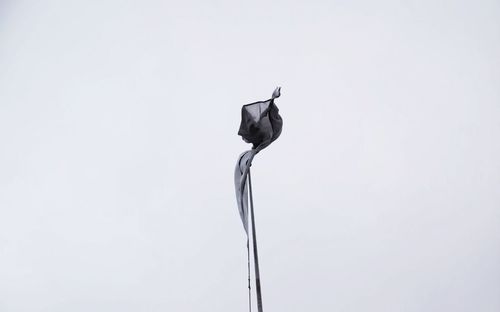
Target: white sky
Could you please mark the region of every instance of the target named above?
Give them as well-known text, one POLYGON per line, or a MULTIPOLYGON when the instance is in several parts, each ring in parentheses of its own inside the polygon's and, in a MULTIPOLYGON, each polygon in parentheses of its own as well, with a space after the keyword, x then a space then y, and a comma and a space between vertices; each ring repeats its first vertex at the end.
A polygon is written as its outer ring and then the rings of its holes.
POLYGON ((234 198, 233 169, 237 156, 248 147, 237 135, 241 105, 269 98, 276 85, 282 85, 282 97, 276 100, 285 122, 282 137, 256 157, 252 172, 259 239, 265 311, 498 312, 500 306, 500 1, 165 1, 4 1, 0 1, 0 312, 244 311, 247 307, 245 238, 234 198))

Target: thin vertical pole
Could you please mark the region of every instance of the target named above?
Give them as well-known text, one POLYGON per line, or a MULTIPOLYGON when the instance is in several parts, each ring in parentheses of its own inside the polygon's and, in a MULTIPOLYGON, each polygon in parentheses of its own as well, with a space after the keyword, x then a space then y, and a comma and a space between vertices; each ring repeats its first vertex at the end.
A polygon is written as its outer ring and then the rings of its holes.
POLYGON ((254 207, 253 202, 252 187, 250 169, 248 172, 249 194, 250 198, 250 204, 252 224, 253 246, 254 256, 255 274, 256 286, 257 300, 258 312, 263 312, 262 299, 261 291, 260 276, 258 257, 257 245, 257 241, 255 225, 254 207))
POLYGON ((251 292, 251 274, 250 255, 249 238, 247 235, 247 260, 248 278, 248 298, 249 312, 252 312, 251 292))

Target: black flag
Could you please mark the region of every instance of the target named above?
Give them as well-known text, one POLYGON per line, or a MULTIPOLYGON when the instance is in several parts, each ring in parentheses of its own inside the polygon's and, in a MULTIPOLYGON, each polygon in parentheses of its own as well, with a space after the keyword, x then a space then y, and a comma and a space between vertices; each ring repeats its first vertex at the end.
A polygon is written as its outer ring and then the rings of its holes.
POLYGON ((280 86, 274 91, 271 99, 264 101, 256 102, 242 106, 240 128, 238 132, 245 142, 254 144, 252 149, 241 154, 238 159, 235 170, 235 181, 236 195, 239 211, 245 230, 248 235, 248 192, 246 184, 247 177, 253 158, 258 152, 266 147, 279 137, 281 133, 283 123, 278 108, 274 103, 274 99, 280 96, 280 86))
POLYGON ((234 178, 235 182, 236 195, 239 211, 247 236, 248 267, 249 308, 251 312, 250 269, 250 252, 249 243, 250 241, 248 225, 248 193, 250 193, 250 205, 252 224, 252 231, 256 287, 258 312, 263 312, 260 279, 259 266, 253 204, 250 168, 253 159, 256 154, 270 144, 280 136, 283 122, 278 109, 273 100, 280 96, 280 86, 273 93, 271 99, 252 103, 242 106, 242 118, 238 134, 242 137, 245 142, 253 144, 252 149, 241 154, 236 165, 234 178))

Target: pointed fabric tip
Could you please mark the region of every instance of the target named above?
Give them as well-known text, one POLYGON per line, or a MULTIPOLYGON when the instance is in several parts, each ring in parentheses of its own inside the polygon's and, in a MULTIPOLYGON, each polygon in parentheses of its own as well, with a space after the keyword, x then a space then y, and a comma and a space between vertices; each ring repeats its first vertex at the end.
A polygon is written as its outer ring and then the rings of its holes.
POLYGON ((281 87, 277 87, 274 91, 272 95, 272 99, 274 99, 280 97, 280 93, 281 87))

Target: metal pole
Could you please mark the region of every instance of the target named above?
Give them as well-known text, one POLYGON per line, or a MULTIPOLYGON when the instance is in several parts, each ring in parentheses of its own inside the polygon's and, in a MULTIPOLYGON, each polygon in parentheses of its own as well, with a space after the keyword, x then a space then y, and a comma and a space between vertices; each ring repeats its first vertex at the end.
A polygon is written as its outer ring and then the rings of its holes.
POLYGON ((254 210, 253 201, 252 189, 250 169, 249 168, 248 175, 249 192, 250 200, 250 204, 252 224, 253 245, 254 257, 255 272, 256 286, 257 300, 258 312, 263 312, 262 300, 260 280, 260 275, 258 258, 257 243, 255 224, 254 210))
POLYGON ((248 298, 249 312, 252 312, 252 307, 251 288, 251 272, 250 255, 249 238, 247 235, 247 259, 248 285, 248 298))

